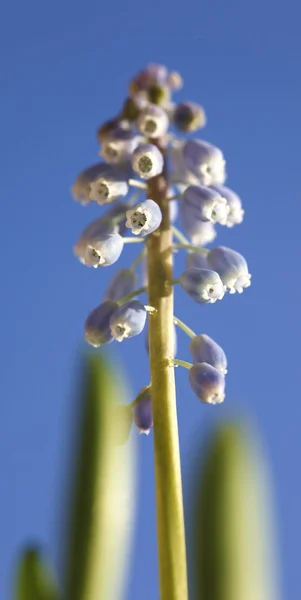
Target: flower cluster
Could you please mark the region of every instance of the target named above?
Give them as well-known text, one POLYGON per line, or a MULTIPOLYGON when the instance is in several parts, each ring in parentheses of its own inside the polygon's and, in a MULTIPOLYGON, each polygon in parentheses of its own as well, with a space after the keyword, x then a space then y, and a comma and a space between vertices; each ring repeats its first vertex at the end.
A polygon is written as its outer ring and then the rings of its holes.
MULTIPOLYGON (((231 189, 225 186, 226 176, 226 162, 222 151, 204 139, 184 139, 181 135, 186 132, 193 133, 206 125, 205 109, 193 102, 173 103, 171 94, 182 86, 182 77, 176 72, 170 72, 162 65, 150 64, 135 76, 130 83, 127 97, 117 115, 100 126, 97 133, 102 160, 82 171, 78 176, 72 188, 73 198, 85 206, 93 202, 108 209, 84 229, 74 247, 74 253, 82 264, 96 268, 110 266, 118 260, 127 243, 142 242, 142 250, 129 268, 117 270, 105 293, 103 302, 91 311, 85 322, 85 340, 96 347, 116 340, 120 342, 141 333, 145 327, 148 314, 154 310, 137 299, 136 295, 147 292, 147 280, 140 289, 136 269, 139 262, 147 260, 147 236, 154 234, 162 222, 162 212, 156 198, 149 197, 149 181, 163 173, 168 184, 169 216, 173 233, 173 248, 186 250, 186 267, 180 278, 169 283, 178 283, 191 299, 200 304, 213 304, 227 294, 242 293, 250 284, 251 276, 244 256, 225 246, 205 247, 216 239, 216 226, 232 227, 242 222, 244 214, 240 197, 231 189), (173 225, 178 218, 181 230, 173 225)), ((190 351, 193 363, 187 363, 170 356, 170 366, 181 364, 188 367, 191 387, 201 401, 211 404, 223 402, 225 395, 225 375, 227 371, 227 359, 221 347, 206 334, 195 334, 181 321, 175 317, 173 321, 191 336, 190 351)), ((133 405, 133 419, 140 431, 148 433, 153 425, 151 397, 151 386, 147 386, 139 394, 133 405)), ((176 349, 176 333, 173 343, 176 349)))

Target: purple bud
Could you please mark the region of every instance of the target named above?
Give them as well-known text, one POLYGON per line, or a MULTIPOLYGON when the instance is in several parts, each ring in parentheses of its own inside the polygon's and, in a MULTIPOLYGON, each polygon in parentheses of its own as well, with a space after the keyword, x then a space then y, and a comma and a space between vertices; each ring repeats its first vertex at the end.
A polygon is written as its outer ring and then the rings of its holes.
POLYGON ((216 236, 216 232, 213 223, 207 221, 205 222, 195 218, 195 216, 185 207, 183 202, 180 202, 180 220, 183 231, 190 240, 194 245, 203 246, 203 247, 210 243, 214 240, 216 236))
POLYGON ((110 325, 110 319, 114 312, 118 306, 116 302, 108 300, 103 303, 94 309, 88 316, 85 323, 85 340, 91 345, 95 347, 112 342, 114 338, 111 332, 110 325))
POLYGON ((241 198, 232 190, 227 187, 220 185, 215 185, 210 187, 216 191, 227 200, 227 202, 229 209, 226 225, 227 227, 231 227, 235 225, 235 224, 239 224, 243 221, 244 211, 242 208, 241 198))
POLYGON ((203 269, 208 269, 207 256, 208 255, 202 252, 194 252, 186 255, 185 264, 186 269, 194 268, 203 269))
POLYGON ((132 166, 134 171, 143 179, 149 179, 158 175, 162 172, 163 168, 163 156, 159 149, 155 145, 151 144, 140 144, 135 150, 132 155, 132 166))
POLYGON ((130 228, 133 234, 136 235, 146 236, 156 230, 160 225, 162 219, 162 215, 161 210, 157 203, 150 199, 148 199, 136 206, 126 212, 126 227, 130 228))
MULTIPOLYGON (((133 410, 133 419, 141 434, 148 434, 153 426, 152 400, 151 398, 150 387, 149 392, 140 400, 133 410)), ((145 387, 140 390, 140 394, 141 393, 148 388, 145 387)))
POLYGON ((123 297, 128 295, 136 289, 138 284, 138 279, 137 275, 135 271, 130 269, 120 269, 111 280, 104 296, 104 300, 109 300, 117 302, 119 300, 123 297))
POLYGON ((183 155, 185 162, 187 168, 197 176, 201 184, 208 186, 216 184, 223 184, 226 178, 225 169, 225 161, 221 150, 207 142, 200 140, 188 140, 183 147, 183 155))
POLYGON ((210 250, 207 256, 208 265, 218 273, 223 283, 229 290, 231 295, 235 293, 235 292, 242 293, 244 288, 251 286, 251 276, 248 270, 247 262, 242 255, 232 249, 221 246, 219 246, 210 250))
POLYGON ((200 334, 202 335, 195 336, 190 343, 190 352, 195 363, 207 363, 214 367, 224 375, 227 373, 227 359, 225 354, 222 348, 211 338, 205 334, 200 334))
POLYGON ((169 120, 165 111, 160 107, 156 105, 149 104, 144 108, 142 109, 136 121, 137 127, 140 132, 147 137, 152 138, 158 138, 162 136, 167 132, 169 124, 169 120))
POLYGON ((206 362, 196 363, 189 371, 189 378, 191 386, 195 394, 203 403, 216 404, 223 402, 225 395, 225 379, 221 372, 206 362))
POLYGON ((223 297, 225 292, 225 288, 217 272, 207 269, 189 268, 182 273, 179 282, 181 286, 194 301, 201 304, 206 303, 215 303, 217 299, 221 300, 223 297))
POLYGON ((127 338, 135 336, 141 333, 145 325, 147 313, 143 304, 136 300, 131 300, 116 309, 110 320, 110 325, 112 334, 115 339, 120 342, 127 338))
POLYGON ((176 106, 174 113, 173 120, 175 125, 180 131, 187 132, 193 132, 200 128, 204 127, 206 124, 206 115, 204 109, 200 105, 193 102, 182 102, 176 106))
POLYGON ((183 214, 187 213, 199 220, 204 221, 217 222, 223 225, 226 225, 229 209, 226 199, 213 189, 207 187, 203 185, 196 186, 192 185, 187 187, 183 195, 183 214))

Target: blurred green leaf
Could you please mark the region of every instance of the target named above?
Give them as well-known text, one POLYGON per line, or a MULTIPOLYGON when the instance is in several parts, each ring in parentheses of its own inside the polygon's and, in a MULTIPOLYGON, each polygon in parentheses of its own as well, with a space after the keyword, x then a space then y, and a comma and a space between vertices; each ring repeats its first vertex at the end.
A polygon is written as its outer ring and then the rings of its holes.
POLYGON ((192 554, 193 572, 192 587, 194 600, 275 600, 278 596, 274 565, 274 544, 271 521, 271 506, 269 498, 268 477, 263 453, 253 432, 237 424, 219 426, 213 433, 201 455, 196 475, 198 486, 195 499, 192 554))
POLYGON ((81 405, 81 415, 74 456, 74 474, 70 500, 71 504, 65 565, 65 597, 69 600, 118 600, 122 598, 126 570, 129 557, 135 495, 134 480, 135 465, 132 439, 124 445, 118 445, 127 435, 129 427, 127 419, 121 419, 115 403, 128 401, 126 384, 120 369, 115 367, 100 355, 85 357, 81 405))
POLYGON ((40 552, 38 548, 32 547, 28 547, 22 554, 19 560, 14 586, 13 600, 59 600, 59 595, 57 585, 55 578, 40 552))

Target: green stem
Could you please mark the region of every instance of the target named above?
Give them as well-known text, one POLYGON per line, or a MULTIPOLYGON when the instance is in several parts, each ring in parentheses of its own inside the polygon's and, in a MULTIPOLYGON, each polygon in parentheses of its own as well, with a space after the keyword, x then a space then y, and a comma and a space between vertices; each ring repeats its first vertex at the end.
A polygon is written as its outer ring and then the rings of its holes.
MULTIPOLYGON (((149 320, 149 339, 153 413, 154 423, 154 441, 158 542, 159 562, 160 600, 188 600, 186 557, 181 474, 176 404, 174 369, 170 367, 170 361, 173 357, 174 336, 173 323, 173 288, 169 283, 172 278, 173 257, 172 252, 172 234, 169 218, 168 184, 165 169, 163 174, 150 180, 148 187, 148 196, 158 202, 162 212, 162 222, 160 228, 147 238, 148 252, 148 276, 149 304, 158 310, 149 320)), ((165 148, 160 149, 165 155, 165 148)))
POLYGON ((147 189, 147 185, 145 183, 138 180, 133 179, 129 179, 129 182, 128 182, 130 186, 138 188, 142 190, 146 190, 147 189))
POLYGON ((207 254, 209 251, 208 249, 197 246, 191 245, 193 244, 179 243, 173 243, 173 247, 175 248, 179 248, 189 250, 191 250, 195 252, 199 252, 207 254))
POLYGON ((179 359, 173 359, 170 363, 171 367, 172 365, 177 366, 181 366, 187 369, 190 369, 193 365, 192 363, 179 359))
POLYGON ((125 244, 128 243, 145 243, 145 239, 144 238, 134 237, 123 237, 123 241, 125 244))
POLYGON ((186 324, 176 317, 174 317, 174 323, 186 333, 189 337, 193 339, 196 335, 186 324))
POLYGON ((121 305, 126 302, 134 298, 138 295, 143 293, 147 291, 148 288, 145 286, 140 288, 139 288, 136 290, 118 300, 118 304, 121 305))
POLYGON ((172 231, 174 236, 178 239, 181 244, 190 245, 190 243, 188 239, 177 227, 173 226, 172 227, 172 231))

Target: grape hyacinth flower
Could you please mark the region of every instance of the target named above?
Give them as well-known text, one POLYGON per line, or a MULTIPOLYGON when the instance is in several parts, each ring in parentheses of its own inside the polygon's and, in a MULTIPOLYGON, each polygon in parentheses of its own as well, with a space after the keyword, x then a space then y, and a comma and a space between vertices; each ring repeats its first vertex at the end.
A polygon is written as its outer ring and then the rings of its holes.
POLYGON ((190 343, 189 347, 194 363, 201 363, 205 362, 214 367, 224 375, 227 373, 227 359, 225 354, 222 348, 211 338, 205 334, 201 334, 194 337, 190 343))
POLYGON ((179 280, 181 286, 194 301, 201 304, 206 303, 214 303, 218 300, 221 300, 224 296, 226 287, 224 286, 220 277, 217 272, 208 269, 190 268, 183 272, 179 280))
POLYGON ((168 131, 169 121, 165 111, 160 107, 152 104, 148 104, 145 108, 141 110, 136 122, 138 130, 147 137, 155 139, 162 136, 168 131))
POLYGON ((189 378, 191 387, 198 398, 203 402, 209 404, 218 404, 224 401, 225 395, 225 378, 221 372, 206 362, 194 364, 189 371, 189 378))
POLYGON ((223 283, 229 290, 230 294, 234 294, 235 292, 242 293, 244 288, 251 286, 251 278, 246 261, 242 255, 235 251, 225 247, 220 246, 210 250, 207 256, 208 265, 218 273, 223 283))
POLYGON ((104 295, 104 299, 114 301, 116 302, 122 298, 132 293, 138 286, 138 278, 135 270, 129 269, 119 269, 110 282, 104 295))
POLYGON ((188 210, 184 209, 183 203, 181 201, 180 206, 180 222, 183 230, 185 234, 189 239, 193 245, 198 246, 205 246, 213 242, 216 237, 216 231, 213 223, 209 221, 203 221, 196 219, 194 215, 188 210))
POLYGON ((95 347, 112 342, 114 338, 111 332, 110 323, 110 319, 114 312, 118 307, 117 303, 111 300, 107 300, 93 310, 88 316, 85 323, 85 340, 91 345, 95 347))
POLYGON ((90 184, 90 190, 89 199, 96 201, 100 205, 112 202, 117 199, 126 196, 129 190, 128 184, 125 178, 122 178, 122 176, 116 177, 112 171, 106 175, 103 175, 95 180, 90 184))
POLYGON ((161 173, 163 169, 163 158, 162 154, 159 149, 155 145, 151 144, 140 144, 132 154, 132 166, 134 171, 143 179, 150 179, 161 173))
POLYGON ((140 390, 139 395, 143 394, 142 398, 136 405, 133 410, 133 419, 139 431, 139 433, 148 435, 153 425, 152 399, 151 398, 151 389, 149 386, 145 386, 140 390))
POLYGON ((174 379, 176 365, 188 369, 191 388, 201 401, 208 404, 218 404, 225 399, 225 375, 227 371, 227 358, 222 348, 205 333, 195 332, 174 313, 174 295, 177 283, 198 304, 213 304, 227 293, 241 292, 250 285, 251 276, 245 259, 237 251, 221 246, 205 249, 216 237, 219 224, 230 228, 243 221, 244 212, 239 196, 226 185, 226 163, 222 150, 210 142, 194 138, 194 132, 206 125, 206 113, 200 104, 188 101, 177 103, 172 93, 183 84, 182 75, 159 64, 151 63, 133 76, 118 112, 98 128, 97 135, 103 160, 80 172, 72 187, 73 197, 85 206, 97 202, 100 213, 99 217, 87 225, 75 245, 74 252, 81 263, 94 267, 109 266, 117 261, 125 247, 123 257, 126 262, 127 245, 140 249, 130 263, 123 262, 111 280, 104 294, 102 303, 89 314, 85 323, 85 336, 87 343, 95 347, 139 335, 143 330, 149 313, 146 341, 150 371, 151 386, 144 387, 133 401, 119 410, 129 425, 120 443, 125 443, 133 420, 141 432, 147 433, 154 427, 155 464, 157 493, 158 535, 160 550, 160 589, 163 600, 171 600, 174 590, 180 590, 176 600, 188 600, 183 511, 180 486, 175 482, 181 482, 174 379), (175 357, 177 342, 175 326, 180 328, 190 340, 186 345, 192 355, 192 363, 175 357), (179 278, 175 278, 174 265, 181 251, 186 254, 185 269, 179 278), (137 297, 145 292, 148 304, 141 303, 137 297), (172 225, 179 214, 179 228, 172 225), (141 267, 139 285, 136 271, 141 267), (190 135, 189 140, 183 136, 187 131, 190 135), (132 235, 122 236, 131 229, 132 235))
POLYGON ((208 221, 225 225, 227 221, 229 210, 226 199, 221 196, 218 192, 203 185, 196 186, 192 185, 186 188, 183 195, 183 202, 182 206, 183 214, 187 213, 199 220, 206 222, 208 221))
POLYGON ((126 212, 126 227, 130 228, 134 235, 140 235, 144 236, 148 235, 157 229, 160 225, 162 218, 162 214, 158 204, 151 199, 147 199, 139 205, 134 207, 126 212))
POLYGON ((199 105, 193 102, 182 102, 176 106, 173 116, 173 121, 175 125, 180 131, 187 132, 193 132, 205 126, 206 124, 206 115, 204 109, 199 105))
POLYGON ((82 264, 96 268, 100 266, 104 267, 114 264, 120 256, 123 249, 124 242, 122 237, 117 233, 99 233, 92 236, 85 236, 78 241, 74 248, 74 252, 77 256, 82 264))
POLYGON ((244 211, 242 207, 241 199, 234 191, 229 188, 225 186, 219 185, 215 185, 210 187, 219 193, 223 197, 227 200, 227 204, 229 208, 226 224, 227 227, 233 227, 234 225, 242 223, 244 215, 244 211))
POLYGON ((145 325, 147 312, 143 304, 136 300, 131 300, 120 306, 113 313, 110 320, 110 326, 113 337, 120 342, 126 339, 140 334, 144 328, 145 325))
POLYGON ((223 184, 226 178, 225 167, 225 161, 222 153, 220 149, 205 141, 201 140, 188 140, 183 147, 183 155, 184 161, 188 169, 198 177, 201 184, 208 186, 216 184, 223 184))

